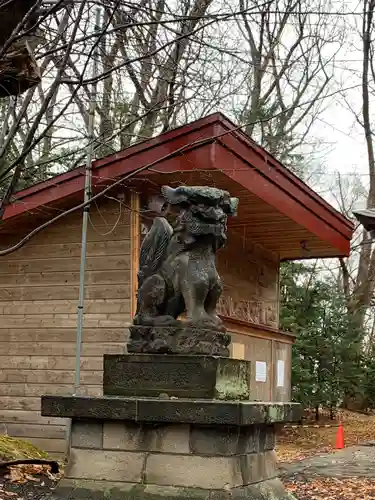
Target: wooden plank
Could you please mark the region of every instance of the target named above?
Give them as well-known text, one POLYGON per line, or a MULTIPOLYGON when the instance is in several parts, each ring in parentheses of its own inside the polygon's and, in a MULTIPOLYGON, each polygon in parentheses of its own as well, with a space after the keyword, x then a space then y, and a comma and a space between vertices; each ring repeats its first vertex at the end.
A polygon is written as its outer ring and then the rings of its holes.
MULTIPOLYGON (((1 258, 0 269, 8 261, 22 260, 33 258, 40 258, 44 259, 49 258, 53 258, 80 257, 81 243, 66 243, 68 242, 58 243, 51 242, 38 245, 27 244, 15 252, 9 254, 1 258)), ((89 242, 87 245, 87 254, 88 258, 92 256, 125 255, 130 254, 130 239, 123 239, 120 241, 112 241, 107 239, 107 240, 99 242, 89 242)))
POLYGON ((231 321, 224 318, 223 319, 224 324, 230 333, 234 333, 242 339, 248 337, 257 339, 274 340, 287 344, 293 344, 295 340, 294 338, 282 332, 273 332, 268 329, 261 330, 261 325, 259 325, 259 328, 253 328, 250 324, 247 326, 235 324, 231 321))
POLYGON ((245 353, 245 359, 250 361, 252 366, 250 387, 252 399, 258 401, 270 401, 270 393, 273 382, 271 378, 271 341, 263 339, 253 338, 248 338, 246 342, 245 353), (267 377, 265 382, 259 381, 256 380, 256 362, 266 362, 266 367, 267 377))
MULTIPOLYGON (((42 395, 65 395, 72 394, 73 388, 73 384, 50 384, 46 383, 42 384, 28 384, 18 383, 8 384, 0 383, 0 397, 7 396, 25 397, 26 396, 36 396, 40 398, 42 395)), ((89 396, 102 396, 102 386, 98 385, 88 385, 86 386, 82 386, 82 395, 89 396)), ((40 404, 40 399, 39 400, 39 406, 40 404)))
POLYGON ((66 426, 51 425, 47 425, 18 423, 2 423, 0 425, 6 432, 9 436, 24 438, 28 439, 33 438, 58 439, 64 439, 66 434, 66 426))
MULTIPOLYGON (((17 345, 6 342, 0 342, 0 351, 3 356, 29 356, 31 352, 38 356, 46 356, 51 355, 55 357, 57 353, 61 356, 74 356, 75 352, 75 343, 63 342, 42 342, 38 343, 30 342, 26 342, 17 345)), ((82 349, 82 355, 87 357, 92 356, 96 357, 104 354, 119 353, 125 353, 125 342, 120 343, 93 343, 83 344, 82 349)))
POLYGON ((67 425, 68 419, 61 418, 57 417, 47 417, 41 416, 41 411, 9 410, 0 409, 0 421, 4 423, 28 423, 44 425, 67 425))
MULTIPOLYGON (((64 257, 51 259, 39 258, 34 258, 22 260, 8 260, 5 266, 0 261, 0 271, 1 275, 6 274, 10 274, 21 275, 31 273, 49 273, 59 271, 79 271, 80 261, 78 257, 68 257, 64 257)), ((117 270, 130 270, 130 259, 128 255, 109 255, 107 256, 92 256, 87 259, 86 271, 117 270)))
MULTIPOLYGON (((42 342, 75 342, 76 336, 76 329, 72 328, 42 328, 36 327, 34 328, 26 328, 8 329, 0 328, 0 342, 33 342, 37 343, 42 342)), ((112 342, 116 343, 125 342, 127 336, 122 325, 120 328, 100 328, 84 329, 83 334, 83 343, 92 342, 112 342)))
POLYGON ((275 401, 280 401, 284 402, 291 401, 291 377, 292 355, 292 346, 279 342, 274 341, 273 344, 274 375, 273 377, 274 389, 273 395, 275 401), (284 361, 284 386, 278 386, 277 381, 277 364, 279 360, 284 361))
MULTIPOLYGON (((74 372, 67 370, 47 370, 41 369, 33 370, 17 369, 19 370, 11 369, 5 369, 3 368, 0 373, 0 384, 5 383, 11 384, 16 383, 39 384, 74 384, 74 372)), ((83 371, 81 377, 81 383, 84 385, 99 385, 103 383, 103 372, 101 371, 83 371)))
POLYGON ((8 395, 8 396, 3 395, 1 398, 1 410, 16 410, 31 411, 35 411, 40 410, 41 405, 40 396, 23 396, 19 397, 13 396, 8 395))
MULTIPOLYGON (((44 300, 26 301, 19 300, 15 301, 0 301, 0 315, 27 315, 54 314, 75 314, 77 310, 77 300, 44 300)), ((93 314, 117 314, 122 313, 130 316, 130 301, 121 299, 99 299, 95 300, 87 300, 85 303, 85 312, 93 314)))
MULTIPOLYGON (((109 236, 118 229, 124 228, 129 238, 130 228, 130 218, 129 213, 124 213, 119 217, 118 213, 112 212, 105 213, 103 218, 90 214, 88 229, 93 235, 97 232, 109 236)), ((76 234, 80 233, 82 226, 82 214, 79 218, 66 220, 66 224, 62 223, 56 223, 48 227, 48 232, 51 236, 56 237, 60 241, 59 233, 72 234, 76 234)), ((18 238, 28 234, 32 228, 34 221, 31 220, 27 226, 27 219, 17 224, 4 228, 0 227, 0 233, 8 243, 10 240, 18 238)), ((38 243, 43 240, 38 234, 31 240, 33 245, 38 243)))
MULTIPOLYGON (((100 201, 100 207, 93 205, 90 208, 90 222, 96 226, 99 225, 103 225, 107 226, 107 231, 116 224, 129 225, 130 215, 130 210, 122 204, 113 200, 109 200, 109 204, 103 197, 100 201)), ((55 227, 59 230, 67 228, 71 229, 75 227, 81 228, 82 224, 82 213, 78 211, 65 217, 48 228, 48 232, 55 227)), ((17 224, 11 225, 7 225, 7 233, 19 232, 24 229, 26 233, 31 227, 25 227, 27 220, 20 219, 17 224)), ((39 218, 48 220, 49 216, 39 218)))
MULTIPOLYGON (((74 328, 76 321, 76 315, 72 314, 41 314, 39 315, 2 315, 1 320, 1 327, 5 329, 16 328, 23 328, 27 327, 36 328, 74 328)), ((87 314, 85 317, 85 325, 86 329, 93 328, 124 328, 129 318, 127 314, 87 314)))
MULTIPOLYGON (((78 286, 68 285, 61 287, 39 285, 41 286, 26 286, 0 287, 0 301, 31 300, 78 300, 78 286)), ((130 289, 128 283, 125 284, 117 284, 116 286, 106 285, 87 285, 85 288, 85 298, 93 300, 100 299, 130 299, 130 289)))
MULTIPOLYGON (((51 370, 74 370, 75 366, 75 359, 74 355, 67 356, 54 354, 48 355, 45 353, 37 353, 34 355, 14 355, 10 356, 4 355, 0 348, 0 365, 2 369, 27 369, 34 370, 38 369, 51 370)), ((103 370, 103 357, 101 353, 99 356, 85 357, 86 356, 81 357, 81 371, 89 370, 90 371, 103 370)))
POLYGON ((224 283, 224 290, 218 308, 219 313, 224 316, 236 318, 244 321, 263 324, 278 327, 278 300, 279 262, 274 260, 274 256, 259 247, 254 247, 250 250, 246 250, 240 245, 235 246, 237 255, 233 255, 233 249, 229 249, 229 245, 218 254, 218 271, 224 283))
MULTIPOLYGON (((51 272, 24 273, 14 274, 0 274, 0 285, 8 287, 17 286, 24 286, 28 285, 33 286, 37 286, 41 285, 46 286, 59 286, 74 285, 79 283, 79 271, 57 271, 51 272)), ((130 279, 130 273, 128 269, 119 269, 117 270, 95 270, 86 272, 86 281, 88 285, 93 284, 109 284, 114 285, 118 284, 129 283, 130 279)))
POLYGON ((231 347, 231 358, 243 360, 245 359, 245 346, 243 343, 237 342, 232 342, 231 347))
POLYGON ((137 287, 138 281, 137 276, 139 268, 140 240, 140 199, 139 194, 132 191, 131 194, 131 276, 130 281, 131 293, 130 291, 131 299, 131 317, 133 318, 136 312, 137 298, 137 287))
MULTIPOLYGON (((130 238, 130 227, 128 224, 116 226, 114 230, 108 234, 111 228, 107 226, 97 226, 95 231, 92 227, 88 226, 87 237, 87 242, 96 242, 119 241, 130 238)), ((80 225, 72 228, 58 227, 51 226, 48 231, 49 239, 50 237, 52 243, 56 244, 71 243, 80 243, 82 238, 80 225)), ((28 244, 29 249, 34 248, 40 245, 45 245, 46 237, 43 231, 32 238, 28 244)))

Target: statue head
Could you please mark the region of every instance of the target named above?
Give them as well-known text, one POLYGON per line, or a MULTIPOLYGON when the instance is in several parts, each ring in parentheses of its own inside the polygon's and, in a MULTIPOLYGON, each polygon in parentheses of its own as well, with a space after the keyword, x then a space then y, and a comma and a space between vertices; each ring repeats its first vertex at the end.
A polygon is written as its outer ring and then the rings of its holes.
POLYGON ((220 209, 228 216, 237 216, 238 198, 230 197, 230 194, 226 191, 217 188, 204 186, 180 186, 176 188, 172 188, 168 186, 162 186, 161 191, 163 196, 169 205, 179 205, 186 208, 191 206, 204 207, 211 207, 220 209))
POLYGON ((183 238, 185 242, 192 242, 201 237, 211 237, 213 247, 215 251, 223 246, 226 242, 227 220, 227 216, 236 216, 239 198, 230 197, 229 192, 212 187, 200 186, 180 186, 176 188, 172 188, 168 186, 163 186, 161 190, 164 198, 170 206, 175 207, 180 211, 176 221, 175 231, 185 234, 183 238))

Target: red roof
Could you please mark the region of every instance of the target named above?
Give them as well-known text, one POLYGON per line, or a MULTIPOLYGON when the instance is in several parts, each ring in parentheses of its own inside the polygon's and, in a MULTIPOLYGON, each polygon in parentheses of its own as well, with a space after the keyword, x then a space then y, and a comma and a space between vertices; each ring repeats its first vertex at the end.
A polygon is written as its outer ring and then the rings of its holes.
MULTIPOLYGON (((218 187, 227 188, 232 194, 241 197, 238 217, 230 222, 230 229, 245 239, 261 243, 285 259, 294 258, 344 256, 349 254, 349 246, 353 231, 353 224, 318 195, 303 182, 219 112, 133 146, 113 155, 93 162, 93 188, 95 192, 143 166, 152 164, 152 169, 144 171, 137 177, 152 179, 153 183, 207 183, 207 174, 218 187)), ((84 169, 81 167, 16 193, 12 204, 6 207, 0 229, 5 231, 8 223, 17 221, 30 214, 35 218, 42 208, 44 213, 51 208, 51 218, 55 207, 70 207, 83 201, 84 169)))

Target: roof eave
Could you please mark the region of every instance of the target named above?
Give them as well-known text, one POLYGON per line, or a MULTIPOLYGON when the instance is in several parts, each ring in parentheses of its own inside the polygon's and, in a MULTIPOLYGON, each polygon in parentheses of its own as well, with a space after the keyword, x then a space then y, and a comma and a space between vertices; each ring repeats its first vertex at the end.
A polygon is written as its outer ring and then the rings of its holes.
MULTIPOLYGON (((140 167, 151 163, 167 173, 184 168, 194 169, 193 162, 183 164, 185 156, 199 150, 199 164, 203 164, 205 168, 224 170, 226 175, 300 225, 306 228, 327 243, 327 248, 332 250, 332 256, 348 256, 354 225, 269 154, 257 145, 229 120, 218 112, 207 117, 133 146, 123 151, 93 162, 93 187, 99 188, 136 170, 140 167), (228 156, 223 155, 223 150, 231 154, 228 168, 228 156), (240 159, 242 168, 236 169, 236 162, 240 159), (244 163, 249 167, 244 169, 244 163), (203 151, 207 153, 202 157, 203 151), (175 161, 177 154, 179 159, 175 161)), ((47 205, 84 192, 84 169, 80 168, 60 175, 15 194, 15 201, 5 209, 3 218, 4 222, 43 205, 47 205)), ((289 258, 310 258, 297 256, 289 258)))

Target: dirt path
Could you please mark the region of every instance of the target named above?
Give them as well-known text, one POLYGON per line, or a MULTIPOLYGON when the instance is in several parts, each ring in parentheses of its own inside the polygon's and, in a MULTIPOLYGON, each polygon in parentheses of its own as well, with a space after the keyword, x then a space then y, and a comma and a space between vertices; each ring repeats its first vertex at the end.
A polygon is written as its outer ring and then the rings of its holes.
POLYGON ((360 446, 347 448, 343 450, 328 454, 321 455, 299 461, 289 464, 285 464, 281 466, 282 476, 287 477, 291 475, 302 474, 306 476, 317 475, 327 477, 347 478, 352 477, 366 477, 370 479, 375 479, 375 446, 360 446))
POLYGON ((368 500, 375 499, 375 446, 356 446, 328 454, 324 454, 287 464, 283 464, 280 468, 283 481, 289 491, 299 500, 368 500))

